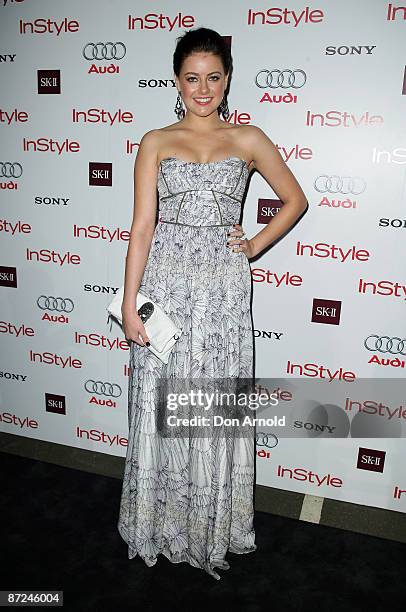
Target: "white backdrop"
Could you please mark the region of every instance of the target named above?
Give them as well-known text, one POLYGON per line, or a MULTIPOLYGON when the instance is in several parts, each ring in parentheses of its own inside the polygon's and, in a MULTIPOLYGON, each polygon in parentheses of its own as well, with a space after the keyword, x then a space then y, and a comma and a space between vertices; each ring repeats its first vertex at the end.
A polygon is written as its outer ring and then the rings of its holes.
MULTIPOLYGON (((406 5, 375 0, 304 3, 295 0, 287 4, 199 1, 150 3, 112 0, 57 2, 46 0, 1 0, 0 13, 0 133, 1 257, 0 280, 2 299, 0 330, 2 334, 0 429, 5 432, 115 455, 125 456, 127 425, 128 346, 117 324, 108 329, 105 308, 124 279, 124 263, 132 215, 132 170, 137 147, 145 131, 175 122, 176 87, 172 77, 172 57, 177 38, 188 29, 203 26, 217 30, 230 41, 234 64, 229 103, 232 122, 258 125, 268 134, 301 184, 310 204, 307 213, 286 236, 251 264, 254 290, 253 315, 256 340, 256 376, 265 379, 280 379, 280 389, 305 388, 305 380, 326 380, 326 370, 344 377, 340 411, 304 402, 291 414, 283 436, 258 434, 256 483, 406 512, 405 381, 405 184, 406 147, 404 115, 406 88, 404 49, 406 5), (96 177, 106 177, 110 185, 89 185, 89 163, 96 177), (345 409, 344 398, 378 403, 345 409), (361 428, 347 425, 361 416, 361 428), (353 384, 358 380, 366 385, 360 393, 353 384), (390 385, 369 385, 384 378, 390 385)), ((261 230, 282 204, 262 176, 252 174, 242 220, 248 237, 261 230)))

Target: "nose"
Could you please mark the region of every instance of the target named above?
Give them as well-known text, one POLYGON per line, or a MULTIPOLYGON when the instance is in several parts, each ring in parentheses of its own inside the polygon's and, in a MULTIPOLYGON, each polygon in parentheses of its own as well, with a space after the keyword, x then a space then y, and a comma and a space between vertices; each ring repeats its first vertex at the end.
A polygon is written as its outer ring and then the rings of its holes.
POLYGON ((204 94, 208 92, 209 91, 209 87, 206 80, 203 79, 200 84, 200 91, 204 94))

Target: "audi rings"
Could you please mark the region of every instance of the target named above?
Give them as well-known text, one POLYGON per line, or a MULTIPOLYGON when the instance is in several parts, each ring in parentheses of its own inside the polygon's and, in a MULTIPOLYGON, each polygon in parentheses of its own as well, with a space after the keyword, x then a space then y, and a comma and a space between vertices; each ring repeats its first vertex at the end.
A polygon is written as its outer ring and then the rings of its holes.
POLYGON ((23 172, 22 165, 17 162, 0 162, 0 178, 20 178, 23 172))
POLYGON ((402 339, 398 337, 393 337, 391 338, 387 336, 369 335, 364 343, 365 348, 370 351, 375 351, 383 353, 397 354, 406 355, 405 349, 406 345, 406 339, 402 339))
POLYGON ((257 446, 270 448, 274 448, 278 443, 278 439, 277 436, 272 433, 271 433, 260 432, 256 433, 256 442, 257 446))
POLYGON ((108 396, 116 398, 122 394, 122 388, 118 385, 107 382, 97 381, 91 379, 86 381, 84 385, 85 390, 89 393, 97 395, 101 395, 108 396))
POLYGON ((258 88, 299 88, 303 87, 307 79, 306 74, 303 70, 299 69, 292 70, 288 69, 279 70, 277 69, 270 70, 262 69, 257 74, 254 81, 258 88))
POLYGON ((37 302, 38 307, 42 310, 46 310, 53 311, 69 313, 73 311, 74 307, 74 303, 71 299, 67 298, 58 297, 42 295, 38 297, 37 302))
POLYGON ((109 61, 114 60, 122 60, 126 54, 126 48, 123 42, 112 43, 114 42, 98 42, 96 43, 89 43, 84 47, 83 52, 84 58, 90 61, 97 60, 101 61, 105 60, 109 61))

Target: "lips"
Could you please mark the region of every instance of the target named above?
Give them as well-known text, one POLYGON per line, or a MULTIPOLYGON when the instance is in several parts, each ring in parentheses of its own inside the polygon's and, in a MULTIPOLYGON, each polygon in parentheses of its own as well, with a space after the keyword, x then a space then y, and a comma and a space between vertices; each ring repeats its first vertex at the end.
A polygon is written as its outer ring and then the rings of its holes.
POLYGON ((204 106, 210 104, 210 103, 212 100, 212 98, 205 98, 199 99, 195 98, 194 101, 198 104, 204 106))

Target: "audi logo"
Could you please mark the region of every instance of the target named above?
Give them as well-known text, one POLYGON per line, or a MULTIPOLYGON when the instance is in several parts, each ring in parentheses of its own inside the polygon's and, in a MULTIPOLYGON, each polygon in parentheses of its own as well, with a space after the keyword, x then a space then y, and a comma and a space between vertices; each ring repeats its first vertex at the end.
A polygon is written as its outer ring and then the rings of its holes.
POLYGON ((5 178, 18 178, 22 176, 23 170, 21 164, 14 162, 0 162, 0 177, 5 178))
POLYGON ((321 175, 315 179, 314 186, 316 190, 321 193, 325 193, 327 192, 337 194, 335 193, 358 195, 366 190, 366 184, 363 178, 357 177, 341 177, 337 175, 327 176, 329 175, 321 175))
POLYGON ((60 312, 64 312, 68 313, 73 311, 74 307, 74 303, 71 299, 67 298, 48 296, 41 295, 37 300, 37 304, 40 309, 60 312))
POLYGON ((364 344, 365 348, 371 351, 377 351, 382 353, 399 354, 406 355, 405 348, 406 339, 402 339, 397 337, 393 337, 391 338, 387 336, 370 335, 365 341, 364 344))
POLYGON ((271 433, 259 432, 256 435, 256 445, 264 447, 271 448, 275 447, 278 443, 278 438, 273 434, 271 433))
POLYGON ((306 73, 300 69, 291 70, 287 69, 281 70, 275 69, 271 70, 263 69, 257 73, 255 80, 255 84, 260 88, 299 88, 303 87, 307 80, 306 73))
POLYGON ((118 42, 115 43, 111 42, 98 42, 96 43, 89 43, 85 46, 83 50, 83 54, 84 58, 91 61, 94 60, 121 60, 126 54, 126 48, 123 42, 118 42))
POLYGON ((85 390, 89 393, 117 398, 121 395, 122 391, 121 386, 107 382, 96 381, 92 380, 87 380, 84 386, 85 390))

